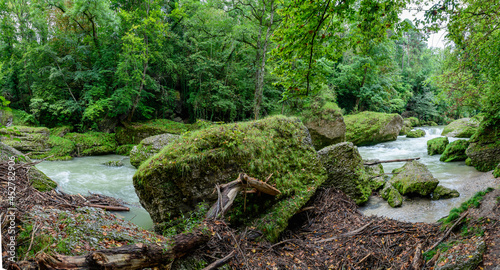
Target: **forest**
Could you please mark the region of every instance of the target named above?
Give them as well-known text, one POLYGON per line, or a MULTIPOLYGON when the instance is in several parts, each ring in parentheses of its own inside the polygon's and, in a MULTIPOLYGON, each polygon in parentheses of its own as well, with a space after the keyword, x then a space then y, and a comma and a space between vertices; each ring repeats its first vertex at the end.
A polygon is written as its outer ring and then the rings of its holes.
POLYGON ((419 0, 406 1, 386 0, 346 0, 342 1, 246 0, 151 0, 137 1, 109 0, 0 0, 0 106, 11 108, 27 124, 50 127, 69 125, 81 132, 92 130, 104 130, 116 124, 153 119, 175 119, 193 122, 197 119, 228 122, 262 118, 274 114, 299 114, 308 108, 315 97, 323 96, 338 104, 344 114, 351 114, 367 110, 402 114, 443 124, 453 119, 484 113, 495 124, 499 118, 500 34, 498 21, 499 3, 494 0, 485 1, 469 0, 465 1, 447 0, 430 3, 419 0), (447 30, 445 48, 428 47, 427 40, 429 34, 440 29, 447 30), (402 10, 419 10, 426 15, 418 20, 401 19, 402 10))

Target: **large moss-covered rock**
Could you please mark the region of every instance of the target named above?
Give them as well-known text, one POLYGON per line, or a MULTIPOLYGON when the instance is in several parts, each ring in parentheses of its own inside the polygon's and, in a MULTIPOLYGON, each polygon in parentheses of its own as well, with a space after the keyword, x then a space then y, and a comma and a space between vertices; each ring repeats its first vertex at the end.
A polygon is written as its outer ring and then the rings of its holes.
POLYGON ((482 237, 471 237, 473 238, 460 240, 455 242, 448 243, 446 244, 453 247, 442 252, 436 261, 435 270, 474 270, 479 264, 483 259, 483 255, 486 250, 486 245, 482 237))
MULTIPOLYGON (((378 163, 380 164, 372 165, 364 165, 365 172, 367 173, 368 180, 370 184, 371 188, 371 190, 375 191, 380 189, 384 187, 384 186, 387 181, 382 164, 378 163)), ((365 160, 362 162, 367 163, 375 161, 379 161, 377 160, 365 160)))
POLYGON ((369 145, 387 141, 395 141, 403 125, 403 120, 400 115, 365 111, 357 114, 344 116, 344 120, 346 124, 346 141, 350 141, 356 145, 369 145))
POLYGON ((403 197, 402 196, 398 191, 398 190, 393 187, 391 183, 387 182, 382 190, 380 194, 383 199, 387 201, 390 206, 394 208, 402 206, 403 201, 403 197))
POLYGON ((412 130, 408 132, 407 131, 406 137, 409 138, 415 138, 424 137, 426 133, 424 132, 426 131, 419 129, 415 129, 417 130, 412 130))
POLYGON ((24 153, 32 152, 37 153, 43 153, 49 151, 50 147, 48 143, 50 130, 44 127, 12 126, 8 128, 0 129, 0 137, 5 136, 2 138, 2 142, 24 153))
POLYGON ((435 200, 443 199, 447 199, 460 196, 459 192, 457 190, 444 187, 445 186, 438 185, 432 194, 432 199, 435 200))
POLYGON ((440 161, 446 162, 459 161, 463 161, 467 159, 466 151, 469 145, 469 141, 465 140, 458 140, 448 144, 445 149, 440 158, 440 161))
POLYGON ((69 133, 64 136, 64 138, 73 142, 75 146, 74 156, 88 156, 109 154, 114 153, 117 147, 117 143, 115 139, 115 134, 111 134, 99 132, 90 132, 86 133, 69 133))
POLYGON ((449 141, 448 137, 438 137, 427 141, 427 151, 428 155, 434 155, 441 154, 445 151, 446 147, 449 143, 449 141))
MULTIPOLYGON (((35 167, 31 167, 28 174, 28 177, 33 187, 41 191, 49 191, 57 187, 57 183, 53 181, 42 172, 35 167)), ((9 161, 12 156, 15 156, 14 161, 16 164, 25 163, 30 163, 32 162, 30 158, 24 155, 19 151, 7 145, 0 142, 0 160, 5 161, 9 161)))
POLYGON ((245 203, 239 197, 226 217, 235 225, 242 224, 250 224, 263 232, 267 239, 276 240, 280 232, 286 228, 288 221, 309 199, 326 178, 325 170, 318 159, 306 127, 298 119, 279 116, 256 121, 220 125, 192 132, 181 137, 176 142, 167 146, 140 166, 133 179, 134 184, 141 203, 150 214, 154 222, 160 223, 169 221, 193 210, 199 201, 214 202, 217 195, 213 192, 216 185, 230 182, 236 179, 239 173, 243 172, 259 179, 266 179, 270 173, 274 173, 268 182, 282 192, 275 197, 267 195, 247 194, 245 203), (246 212, 243 211, 243 204, 246 204, 246 212))
POLYGON ((409 118, 404 118, 404 125, 411 127, 415 127, 419 126, 420 122, 418 118, 414 117, 407 117, 409 118))
POLYGON ((64 138, 50 135, 47 143, 49 144, 50 150, 46 152, 38 153, 32 153, 31 157, 35 159, 44 159, 52 161, 57 160, 69 160, 73 158, 72 155, 75 151, 75 144, 71 140, 64 138))
POLYGON ((156 154, 164 147, 179 137, 179 135, 169 134, 163 134, 149 137, 142 140, 139 145, 135 146, 130 152, 130 163, 134 166, 139 168, 139 165, 150 157, 156 154))
POLYGON ((167 133, 174 134, 180 134, 197 128, 193 125, 185 124, 165 119, 158 119, 142 123, 134 123, 130 124, 125 127, 116 127, 116 138, 117 142, 121 145, 126 144, 133 144, 137 145, 144 139, 151 136, 163 134, 167 133))
POLYGON ((477 170, 482 171, 486 171, 493 170, 500 162, 500 122, 496 125, 490 124, 488 126, 486 122, 482 122, 480 127, 477 133, 472 136, 470 140, 469 139, 470 144, 466 151, 467 158, 467 165, 474 166, 477 170))
POLYGON ((327 102, 320 98, 316 98, 314 102, 312 102, 311 108, 304 113, 302 117, 304 123, 309 130, 313 143, 316 149, 321 149, 327 146, 345 141, 346 127, 340 108, 333 102, 327 102))
POLYGON ((318 153, 320 159, 328 174, 327 179, 324 184, 326 186, 331 186, 340 189, 350 197, 358 204, 362 204, 366 202, 371 194, 371 187, 368 176, 363 165, 363 161, 358 151, 357 147, 350 142, 344 142, 321 149, 318 153))
POLYGON ((412 161, 407 163, 401 168, 396 170, 397 174, 396 174, 391 178, 390 183, 403 195, 415 195, 428 196, 434 191, 440 181, 433 177, 431 173, 425 165, 417 161, 412 161))
POLYGON ((479 122, 476 118, 463 118, 454 121, 447 125, 443 130, 441 135, 444 136, 450 137, 465 138, 469 138, 478 130, 479 122))

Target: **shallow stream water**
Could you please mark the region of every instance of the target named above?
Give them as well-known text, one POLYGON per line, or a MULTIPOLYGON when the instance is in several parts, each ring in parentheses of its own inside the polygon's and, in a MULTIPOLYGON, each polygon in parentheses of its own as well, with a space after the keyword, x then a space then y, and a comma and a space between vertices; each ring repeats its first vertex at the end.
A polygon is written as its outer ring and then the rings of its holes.
POLYGON ((150 229, 153 224, 149 214, 140 204, 133 185, 132 178, 137 169, 131 165, 128 157, 117 155, 106 155, 102 156, 82 157, 67 161, 46 161, 36 165, 36 167, 46 174, 50 178, 58 183, 58 188, 64 192, 71 194, 75 194, 88 195, 88 191, 95 193, 107 195, 123 200, 129 204, 130 212, 115 212, 116 215, 146 229, 150 229), (111 160, 120 160, 124 163, 124 167, 110 167, 101 164, 111 160))
MULTIPOLYGON (((396 141, 383 143, 372 146, 359 147, 358 149, 363 159, 375 159, 384 160, 403 159, 420 157, 419 161, 425 164, 431 172, 435 178, 439 180, 441 185, 450 188, 458 190, 461 195, 457 198, 433 201, 425 198, 414 198, 405 200, 402 207, 398 208, 392 208, 383 200, 379 197, 372 196, 367 204, 360 209, 366 215, 373 215, 384 216, 398 220, 414 222, 435 222, 442 217, 446 216, 452 208, 457 207, 478 191, 486 189, 489 186, 480 182, 477 178, 485 175, 486 173, 480 172, 470 166, 466 166, 464 161, 446 163, 439 161, 440 155, 429 156, 427 153, 427 141, 434 138, 439 137, 443 129, 442 125, 437 127, 418 127, 426 132, 425 137, 417 138, 406 138, 406 136, 399 136, 396 141)), ((389 173, 394 169, 404 166, 404 162, 396 162, 394 163, 384 163, 384 172, 389 173)), ((450 143, 458 138, 449 138, 450 143)))
MULTIPOLYGON (((427 136, 420 138, 407 138, 403 136, 399 136, 396 141, 358 148, 363 159, 373 159, 388 160, 420 157, 420 161, 424 163, 443 186, 456 189, 460 192, 461 197, 435 201, 423 198, 406 199, 401 208, 391 208, 381 197, 372 196, 367 204, 360 209, 365 215, 377 215, 410 222, 435 222, 440 218, 447 215, 452 208, 458 206, 476 192, 485 189, 489 186, 476 180, 485 174, 465 165, 465 162, 457 162, 445 163, 439 161, 439 155, 431 156, 427 155, 427 141, 440 136, 444 127, 422 127, 427 136)), ((121 199, 130 204, 131 212, 117 212, 116 214, 146 229, 151 228, 153 223, 148 213, 141 207, 132 182, 132 178, 136 170, 130 163, 128 157, 116 155, 99 156, 75 158, 69 161, 46 161, 35 166, 58 183, 61 190, 68 193, 85 195, 88 191, 106 195, 121 199), (111 160, 123 160, 124 167, 109 167, 101 164, 111 160)), ((385 172, 389 172, 404 165, 404 162, 383 164, 385 172)), ((453 142, 456 138, 448 138, 453 142)))

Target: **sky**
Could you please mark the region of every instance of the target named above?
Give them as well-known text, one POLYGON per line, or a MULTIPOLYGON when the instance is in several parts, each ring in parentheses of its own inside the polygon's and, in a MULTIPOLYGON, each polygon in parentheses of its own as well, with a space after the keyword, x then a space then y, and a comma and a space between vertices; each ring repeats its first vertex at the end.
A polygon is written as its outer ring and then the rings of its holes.
MULTIPOLYGON (((436 33, 432 33, 428 39, 428 46, 431 47, 435 47, 444 48, 445 46, 445 41, 446 31, 444 30, 440 30, 440 31, 436 33)), ((409 20, 413 21, 416 19, 423 19, 424 17, 424 11, 417 12, 416 10, 408 11, 410 10, 404 10, 401 16, 402 19, 411 19, 409 20)))

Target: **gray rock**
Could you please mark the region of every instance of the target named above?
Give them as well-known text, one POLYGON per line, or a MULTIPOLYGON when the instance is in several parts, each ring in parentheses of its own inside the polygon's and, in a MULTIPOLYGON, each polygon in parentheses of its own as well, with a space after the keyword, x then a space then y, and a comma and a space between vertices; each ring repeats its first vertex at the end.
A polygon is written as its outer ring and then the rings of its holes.
POLYGON ((394 208, 402 206, 403 200, 403 196, 388 182, 386 182, 385 185, 380 194, 383 199, 387 201, 390 206, 394 208))
POLYGON ((470 138, 477 130, 479 126, 479 122, 477 119, 473 118, 463 118, 454 121, 449 124, 443 129, 442 136, 462 138, 470 138))
POLYGON ((346 141, 345 140, 346 126, 343 119, 342 115, 332 115, 330 119, 316 119, 312 121, 305 123, 306 127, 308 128, 314 145, 316 149, 321 149, 327 146, 346 141))
POLYGON ((432 194, 432 199, 435 200, 443 199, 447 199, 460 196, 460 194, 457 190, 444 187, 445 186, 438 185, 432 194))
POLYGON ((141 163, 148 159, 150 157, 156 154, 163 148, 181 136, 172 134, 165 133, 167 134, 162 134, 154 136, 148 137, 142 140, 139 145, 133 147, 130 153, 130 161, 133 166, 139 167, 141 163))
POLYGON ((369 145, 387 141, 392 141, 396 140, 403 126, 403 118, 399 115, 365 111, 354 115, 347 115, 343 117, 346 124, 346 141, 349 141, 358 146, 365 145, 369 145))
POLYGON ((358 151, 357 147, 350 142, 346 142, 326 147, 318 151, 318 155, 328 174, 327 180, 325 181, 324 186, 333 187, 340 189, 354 200, 358 204, 362 204, 367 201, 371 193, 371 187, 368 176, 363 165, 363 161, 358 151))
POLYGON ((427 196, 431 194, 436 188, 439 182, 436 178, 433 177, 431 173, 425 165, 417 161, 407 162, 402 168, 397 169, 393 171, 395 173, 390 181, 393 186, 403 195, 416 195, 427 196))

